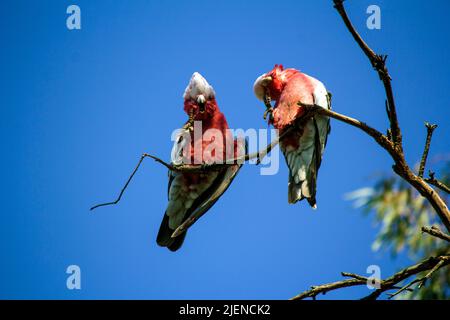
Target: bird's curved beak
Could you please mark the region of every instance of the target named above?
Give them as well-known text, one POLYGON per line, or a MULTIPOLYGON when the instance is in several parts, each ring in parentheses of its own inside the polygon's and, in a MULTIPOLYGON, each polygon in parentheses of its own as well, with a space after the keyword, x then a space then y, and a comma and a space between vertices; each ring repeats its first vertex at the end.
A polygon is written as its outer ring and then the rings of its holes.
POLYGON ((264 101, 264 96, 269 86, 272 82, 273 80, 272 76, 266 75, 268 74, 263 74, 256 79, 254 84, 253 87, 254 93, 255 95, 259 100, 264 101))
POLYGON ((274 79, 270 76, 266 76, 262 78, 260 83, 261 83, 262 90, 263 92, 262 99, 266 108, 266 112, 265 110, 263 117, 265 121, 266 120, 268 115, 269 115, 269 124, 273 119, 273 114, 272 116, 273 108, 271 104, 271 99, 268 86, 273 80, 274 79))
POLYGON ((263 86, 267 86, 271 81, 272 83, 273 78, 271 76, 267 76, 263 78, 262 77, 260 84, 263 86))
POLYGON ((199 107, 199 111, 200 113, 204 113, 205 109, 206 97, 205 99, 204 95, 199 95, 197 98, 197 103, 199 107))

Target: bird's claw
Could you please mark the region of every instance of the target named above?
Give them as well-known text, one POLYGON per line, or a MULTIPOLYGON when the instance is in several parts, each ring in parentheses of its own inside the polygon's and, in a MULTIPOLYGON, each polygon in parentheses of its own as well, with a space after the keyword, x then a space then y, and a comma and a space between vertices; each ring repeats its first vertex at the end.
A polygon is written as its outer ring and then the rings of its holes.
POLYGON ((263 119, 266 120, 268 115, 269 115, 269 120, 272 121, 273 119, 273 108, 271 104, 271 98, 268 90, 266 87, 264 94, 263 101, 266 108, 266 110, 263 115, 263 119))
POLYGON ((200 168, 203 172, 204 171, 208 170, 211 166, 215 164, 215 162, 208 162, 203 160, 201 166, 200 164, 200 168))
POLYGON ((266 120, 268 115, 271 117, 269 117, 271 120, 273 112, 273 108, 271 107, 269 108, 267 108, 263 115, 263 119, 266 120))

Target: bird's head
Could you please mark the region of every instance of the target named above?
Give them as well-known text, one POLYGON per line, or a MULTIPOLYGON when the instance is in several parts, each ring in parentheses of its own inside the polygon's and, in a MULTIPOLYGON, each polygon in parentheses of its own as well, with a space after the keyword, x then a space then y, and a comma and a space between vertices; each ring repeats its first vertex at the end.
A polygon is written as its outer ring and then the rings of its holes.
POLYGON ((253 85, 253 90, 256 96, 259 100, 263 101, 266 94, 273 100, 278 100, 280 97, 285 85, 291 78, 294 75, 299 72, 297 70, 290 68, 285 70, 281 64, 276 64, 274 68, 268 72, 258 77, 253 85))
POLYGON ((215 92, 212 86, 208 83, 204 77, 197 72, 194 72, 187 87, 186 88, 183 96, 184 100, 184 109, 187 114, 190 115, 192 114, 195 120, 204 120, 212 117, 217 110, 218 110, 215 98, 215 92))
POLYGON ((253 86, 255 95, 259 100, 263 101, 266 94, 268 94, 274 100, 278 100, 280 96, 284 86, 286 82, 285 71, 282 65, 275 65, 275 67, 270 71, 264 74, 257 78, 253 86))

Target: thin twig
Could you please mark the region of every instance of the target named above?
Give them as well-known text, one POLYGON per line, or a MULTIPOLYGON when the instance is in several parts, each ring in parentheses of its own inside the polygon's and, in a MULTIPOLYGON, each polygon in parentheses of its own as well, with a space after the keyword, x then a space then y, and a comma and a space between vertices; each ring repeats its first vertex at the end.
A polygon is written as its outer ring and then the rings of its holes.
POLYGON ((400 288, 399 290, 392 294, 388 294, 389 298, 390 299, 391 299, 399 294, 404 291, 410 291, 413 289, 410 289, 411 286, 420 281, 419 279, 416 279, 411 282, 400 288))
POLYGON ((425 169, 426 161, 428 156, 431 140, 433 133, 437 126, 436 124, 431 124, 427 122, 425 124, 427 131, 426 141, 424 149, 419 168, 418 176, 422 178, 425 169))
POLYGON ((430 227, 424 226, 421 228, 422 232, 427 233, 433 236, 449 242, 450 242, 450 235, 448 235, 444 233, 436 226, 434 226, 430 227))
POLYGON ((436 187, 449 194, 450 194, 450 187, 447 186, 447 185, 440 181, 435 178, 435 173, 431 171, 429 173, 429 178, 424 179, 426 182, 436 187))
POLYGON ((377 130, 371 127, 364 122, 358 120, 342 114, 336 112, 329 109, 325 109, 318 105, 306 104, 299 102, 298 104, 303 107, 304 107, 307 112, 315 113, 330 117, 343 122, 360 129, 366 133, 370 136, 379 144, 390 153, 395 153, 396 151, 391 141, 387 137, 377 130))
POLYGON ((330 291, 342 288, 349 287, 366 284, 366 280, 356 279, 349 279, 326 284, 317 286, 312 286, 311 289, 301 293, 291 298, 290 300, 302 300, 309 297, 315 299, 316 296, 320 294, 325 294, 330 291))
POLYGON ((98 204, 90 208, 91 211, 99 207, 117 204, 121 199, 121 198, 132 179, 139 168, 143 160, 147 157, 152 159, 161 164, 171 171, 188 172, 197 172, 202 171, 203 165, 181 165, 177 166, 167 163, 159 158, 147 153, 143 153, 140 158, 136 166, 121 190, 117 199, 111 202, 104 203, 98 204))
POLYGON ((98 204, 90 208, 91 211, 99 207, 104 206, 117 204, 120 200, 125 190, 135 174, 139 168, 142 162, 146 155, 147 154, 143 154, 140 158, 136 166, 119 194, 118 198, 114 201, 100 204, 98 204))
POLYGON ((368 278, 363 276, 352 273, 344 272, 343 272, 340 274, 344 277, 349 277, 355 279, 356 279, 367 282, 368 280, 368 278))

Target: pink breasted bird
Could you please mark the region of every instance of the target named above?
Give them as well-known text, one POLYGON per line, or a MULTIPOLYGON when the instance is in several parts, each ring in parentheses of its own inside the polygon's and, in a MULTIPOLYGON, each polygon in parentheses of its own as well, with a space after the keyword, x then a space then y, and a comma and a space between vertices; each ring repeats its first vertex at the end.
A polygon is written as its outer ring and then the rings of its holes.
POLYGON ((284 69, 282 65, 275 65, 274 69, 258 77, 254 84, 254 92, 257 98, 268 104, 272 98, 275 102, 269 121, 278 130, 280 135, 290 126, 295 125, 280 141, 280 148, 283 153, 289 169, 288 196, 288 203, 295 203, 305 198, 312 207, 316 209, 316 180, 330 128, 329 118, 321 115, 306 116, 304 107, 299 105, 298 101, 308 106, 314 104, 327 109, 331 109, 331 96, 320 81, 295 69, 284 69))
MULTIPOLYGON (((215 92, 213 88, 199 73, 195 72, 192 77, 184 93, 184 110, 189 115, 189 119, 178 134, 172 152, 172 164, 186 164, 223 163, 228 159, 236 158, 245 152, 245 146, 233 138, 224 115, 220 111, 215 98, 215 92), (201 130, 200 134, 194 131, 201 130)), ((193 172, 179 172, 169 171, 168 203, 157 237, 157 243, 161 246, 166 247, 172 251, 178 250, 182 245, 186 235, 187 228, 191 225, 201 216, 208 211, 226 190, 238 172, 242 164, 235 163, 215 171, 193 172)))

